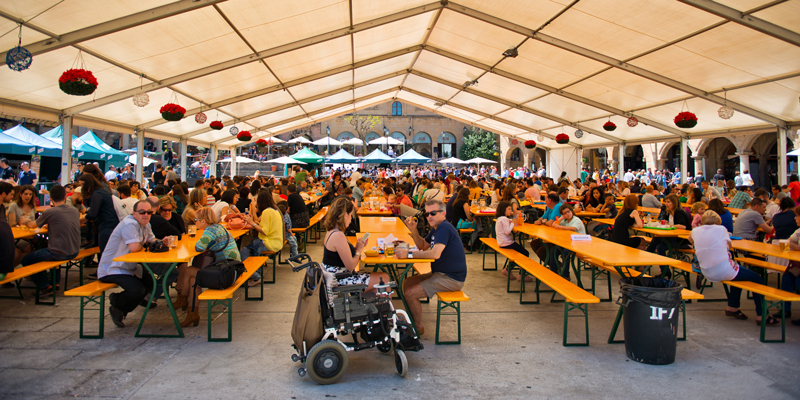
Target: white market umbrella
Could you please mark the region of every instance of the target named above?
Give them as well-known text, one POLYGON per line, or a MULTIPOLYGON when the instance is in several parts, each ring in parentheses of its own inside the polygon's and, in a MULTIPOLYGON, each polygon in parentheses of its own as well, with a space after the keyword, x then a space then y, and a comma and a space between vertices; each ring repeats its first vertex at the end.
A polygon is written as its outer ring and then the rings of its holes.
POLYGON ((463 163, 470 164, 479 164, 496 163, 498 162, 494 161, 478 157, 468 160, 467 160, 463 163))
POLYGON ((368 143, 370 145, 401 145, 405 143, 401 141, 391 137, 386 137, 378 138, 373 140, 368 143))
MULTIPOLYGON (((146 167, 155 162, 157 161, 147 157, 143 157, 143 166, 146 167)), ((128 162, 132 163, 133 165, 137 165, 137 156, 138 155, 134 154, 128 157, 128 162)))
POLYGON ((468 163, 460 159, 453 157, 449 157, 451 158, 442 159, 437 162, 440 164, 465 164, 468 163))
POLYGON ((341 143, 344 145, 363 146, 364 144, 363 140, 353 137, 341 143))
POLYGON ((297 137, 288 141, 287 143, 303 143, 308 144, 312 143, 311 141, 306 138, 302 136, 298 136, 300 137, 297 137))
POLYGON ((272 140, 273 144, 280 144, 285 143, 287 142, 281 139, 276 136, 273 137, 264 138, 262 138, 268 142, 271 140, 272 140))
MULTIPOLYGON (((259 161, 251 159, 246 157, 240 156, 236 156, 236 163, 259 163, 259 161)), ((218 162, 223 163, 229 163, 231 162, 231 158, 229 157, 224 159, 218 161, 218 162)))
POLYGON ((286 165, 291 164, 297 164, 306 165, 307 163, 285 156, 283 156, 278 158, 266 161, 264 162, 267 163, 274 163, 286 165))
POLYGON ((338 141, 338 140, 327 137, 325 137, 312 142, 312 144, 320 146, 341 146, 342 142, 338 141))
POLYGON ((787 152, 787 156, 800 156, 800 149, 798 149, 793 151, 792 151, 788 153, 787 152))

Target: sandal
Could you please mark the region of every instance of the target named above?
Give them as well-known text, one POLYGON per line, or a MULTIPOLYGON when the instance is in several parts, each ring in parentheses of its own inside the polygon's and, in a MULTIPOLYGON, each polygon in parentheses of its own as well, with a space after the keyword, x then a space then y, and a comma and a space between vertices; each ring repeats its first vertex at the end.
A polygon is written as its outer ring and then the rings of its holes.
MULTIPOLYGON (((766 324, 767 326, 771 326, 780 324, 780 320, 776 319, 771 316, 768 316, 766 319, 766 324)), ((761 326, 762 322, 763 321, 756 321, 757 326, 761 326)))
POLYGON ((739 310, 735 312, 726 310, 725 313, 726 316, 729 317, 740 320, 745 320, 749 318, 739 310))

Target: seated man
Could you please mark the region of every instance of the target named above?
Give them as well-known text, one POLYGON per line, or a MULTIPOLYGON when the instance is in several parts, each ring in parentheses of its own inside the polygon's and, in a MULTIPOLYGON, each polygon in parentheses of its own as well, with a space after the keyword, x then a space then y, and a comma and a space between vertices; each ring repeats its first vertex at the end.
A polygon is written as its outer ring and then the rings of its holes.
POLYGON ((732 198, 728 207, 735 209, 742 209, 746 207, 748 203, 752 200, 753 194, 751 187, 743 187, 743 189, 737 192, 735 196, 732 198))
POLYGON ((435 259, 431 264, 431 272, 423 275, 419 275, 408 278, 403 282, 403 289, 404 295, 419 335, 424 335, 421 306, 419 299, 423 297, 432 297, 439 291, 458 291, 463 287, 467 272, 465 252, 459 233, 450 223, 445 220, 445 206, 440 200, 430 200, 425 203, 426 217, 431 227, 431 231, 424 239, 418 235, 417 222, 412 218, 408 218, 406 222, 416 246, 422 251, 408 252, 404 250, 396 250, 397 258, 435 259))
POLYGON ((144 271, 141 278, 135 277, 136 263, 129 263, 113 261, 113 259, 130 253, 142 251, 145 245, 156 240, 149 223, 153 211, 149 202, 145 201, 140 201, 133 206, 133 214, 121 220, 112 233, 103 253, 98 267, 97 276, 101 282, 114 283, 123 288, 123 292, 113 293, 109 296, 110 305, 109 310, 113 323, 120 328, 124 327, 123 318, 139 305, 146 305, 145 297, 153 290, 153 278, 148 272, 144 271))
POLYGON ((742 212, 738 215, 734 224, 733 236, 737 236, 747 240, 757 241, 757 229, 761 228, 766 232, 772 232, 772 227, 766 223, 762 215, 766 210, 766 202, 760 198, 755 198, 750 201, 750 207, 742 212))
MULTIPOLYGON (((66 192, 63 186, 57 185, 50 190, 51 201, 54 206, 44 211, 36 221, 30 220, 27 215, 23 215, 20 220, 20 224, 26 225, 30 228, 40 228, 47 224, 49 238, 47 247, 25 255, 20 263, 25 266, 44 261, 69 260, 77 256, 80 250, 80 215, 77 209, 69 206, 65 202, 66 192)), ((42 294, 52 293, 54 289, 48 282, 48 272, 42 272, 33 276, 34 281, 42 294)), ((56 282, 60 281, 60 268, 56 272, 56 282)))
POLYGON ((655 189, 653 186, 649 185, 646 188, 646 194, 641 197, 641 203, 642 207, 653 208, 661 208, 662 204, 659 200, 654 193, 655 189))
MULTIPOLYGON (((545 197, 545 211, 542 217, 536 220, 533 224, 552 226, 555 221, 560 218, 560 208, 563 203, 560 200, 559 196, 551 192, 545 197)), ((542 262, 546 259, 546 250, 542 243, 541 239, 535 239, 531 239, 530 246, 542 262)))

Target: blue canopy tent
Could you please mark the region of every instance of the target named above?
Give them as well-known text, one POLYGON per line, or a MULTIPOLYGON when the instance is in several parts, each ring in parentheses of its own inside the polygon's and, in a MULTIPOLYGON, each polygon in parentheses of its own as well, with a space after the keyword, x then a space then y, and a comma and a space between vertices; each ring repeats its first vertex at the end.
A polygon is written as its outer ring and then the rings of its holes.
MULTIPOLYGON (((73 157, 82 160, 103 160, 107 159, 105 151, 98 149, 87 144, 76 136, 72 135, 72 141, 73 157)), ((59 126, 41 135, 42 137, 57 143, 62 144, 63 128, 59 126)))
POLYGON ((324 160, 326 164, 350 164, 357 163, 358 158, 352 155, 344 149, 340 149, 340 150, 324 160))
POLYGON ((4 133, 0 133, 0 153, 23 155, 29 155, 35 152, 35 146, 14 137, 7 135, 4 133), (34 151, 31 151, 32 148, 34 151))
POLYGON ((359 162, 364 163, 373 163, 377 164, 386 163, 390 163, 394 160, 379 149, 378 148, 365 157, 358 159, 359 162))
POLYGON ((18 125, 3 132, 5 135, 10 136, 24 142, 29 144, 28 148, 32 147, 36 147, 35 152, 31 153, 26 152, 25 154, 36 154, 42 156, 61 157, 61 145, 45 139, 21 125, 18 125))
POLYGON ((121 166, 127 163, 128 154, 117 150, 100 140, 91 130, 79 138, 88 145, 100 150, 104 152, 106 155, 105 159, 109 161, 111 165, 118 164, 117 166, 121 166))
POLYGON ((418 153, 412 149, 411 149, 406 152, 393 160, 394 163, 403 164, 424 164, 432 162, 431 158, 425 157, 418 153))

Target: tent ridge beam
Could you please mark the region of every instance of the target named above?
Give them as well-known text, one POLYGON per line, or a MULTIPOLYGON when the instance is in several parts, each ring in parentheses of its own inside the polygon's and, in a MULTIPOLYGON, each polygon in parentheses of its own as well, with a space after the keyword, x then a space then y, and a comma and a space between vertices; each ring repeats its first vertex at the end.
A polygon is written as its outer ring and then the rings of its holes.
MULTIPOLYGON (((72 45, 155 21, 192 11, 228 0, 180 0, 175 2, 108 21, 60 35, 55 35, 36 28, 27 23, 24 25, 53 37, 50 39, 46 39, 24 46, 34 56, 52 51, 72 45)), ((0 65, 5 65, 6 52, 1 52, 0 57, 0 65)))
POLYGON ((260 60, 328 41, 344 36, 405 19, 437 9, 442 7, 439 1, 393 14, 357 24, 352 28, 348 27, 343 28, 265 50, 254 54, 250 54, 168 78, 146 85, 141 88, 134 88, 116 93, 99 99, 74 106, 64 110, 65 114, 72 115, 95 108, 130 97, 141 91, 150 91, 212 74, 260 60))
POLYGON ((623 70, 675 89, 682 91, 721 105, 726 104, 738 111, 777 126, 785 127, 787 122, 759 110, 740 104, 706 92, 702 90, 653 72, 588 49, 539 32, 533 33, 531 30, 510 22, 461 5, 449 3, 448 8, 468 16, 529 37, 539 41, 553 46, 623 70))
POLYGON ((797 33, 746 13, 711 0, 678 0, 680 2, 733 22, 744 26, 796 46, 800 46, 800 34, 797 33))

